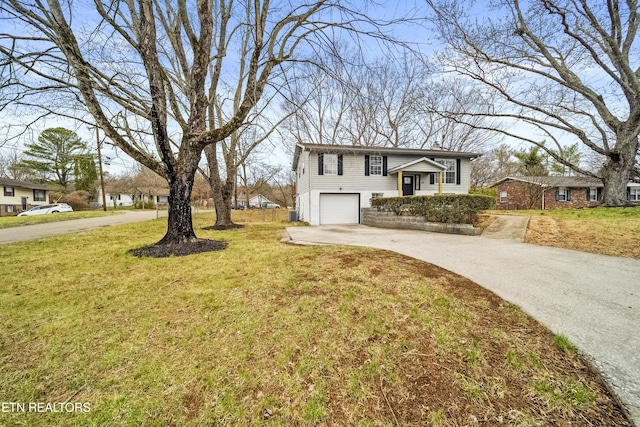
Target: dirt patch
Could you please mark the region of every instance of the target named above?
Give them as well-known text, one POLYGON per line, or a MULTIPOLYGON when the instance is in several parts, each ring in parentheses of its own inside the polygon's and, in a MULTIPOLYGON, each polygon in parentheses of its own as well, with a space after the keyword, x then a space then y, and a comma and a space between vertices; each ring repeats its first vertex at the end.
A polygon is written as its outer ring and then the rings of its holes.
POLYGON ((199 239, 194 242, 188 242, 177 244, 156 244, 130 250, 129 253, 137 257, 165 258, 172 256, 185 256, 189 255, 222 250, 227 247, 227 242, 203 239, 199 239))

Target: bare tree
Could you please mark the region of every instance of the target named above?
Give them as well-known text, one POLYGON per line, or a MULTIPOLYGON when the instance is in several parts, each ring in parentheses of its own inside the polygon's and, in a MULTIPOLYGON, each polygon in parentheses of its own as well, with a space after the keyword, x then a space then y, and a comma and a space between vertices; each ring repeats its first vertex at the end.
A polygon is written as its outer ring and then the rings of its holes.
POLYGON ((24 161, 24 157, 17 149, 11 150, 5 147, 3 152, 0 152, 0 177, 1 177, 19 180, 36 180, 43 177, 35 174, 33 170, 26 168, 23 162, 24 161))
MULTIPOLYGON (((449 150, 466 151, 482 151, 490 139, 494 142, 501 139, 488 132, 455 120, 456 116, 442 113, 445 108, 450 111, 468 110, 473 102, 473 96, 458 86, 433 81, 430 67, 408 52, 398 58, 390 58, 364 63, 355 55, 340 51, 319 59, 328 72, 320 74, 316 68, 303 67, 290 88, 291 96, 286 107, 294 115, 287 123, 287 129, 297 141, 327 144, 428 148, 436 146, 449 150)), ((488 119, 478 118, 476 124, 488 122, 488 119)))
POLYGON ((499 126, 478 126, 537 145, 557 161, 579 173, 601 178, 604 184, 603 203, 607 206, 626 205, 626 186, 636 163, 640 128, 640 76, 638 48, 638 1, 634 0, 600 2, 583 0, 537 0, 524 3, 517 0, 497 0, 491 3, 491 17, 467 16, 468 3, 457 0, 426 0, 434 12, 436 28, 446 46, 440 56, 444 70, 466 77, 469 83, 483 89, 486 106, 484 110, 458 115, 460 121, 473 125, 470 120, 477 116, 501 119, 499 126), (559 155, 567 136, 604 158, 602 167, 596 174, 559 155), (546 147, 541 140, 550 141, 546 147))
MULTIPOLYGON (((204 148, 224 140, 241 128, 260 99, 276 68, 294 57, 303 44, 318 46, 331 41, 322 32, 340 29, 353 30, 356 25, 371 23, 363 14, 352 12, 338 2, 323 0, 308 2, 247 2, 195 0, 177 0, 162 2, 155 0, 94 0, 92 10, 73 7, 55 0, 31 3, 14 0, 0 0, 0 14, 25 29, 24 34, 0 34, 0 53, 25 76, 19 89, 39 97, 42 105, 42 91, 55 91, 58 100, 64 95, 79 102, 73 108, 65 110, 50 98, 45 111, 96 123, 113 143, 136 161, 167 179, 170 187, 168 228, 165 237, 158 244, 177 244, 196 241, 189 202, 195 174, 204 148), (237 107, 221 121, 214 111, 228 92, 227 87, 241 87, 242 91, 237 107), (243 45, 247 49, 245 66, 242 73, 233 53, 243 45)), ((39 103, 32 98, 22 98, 22 105, 35 106, 39 103)))

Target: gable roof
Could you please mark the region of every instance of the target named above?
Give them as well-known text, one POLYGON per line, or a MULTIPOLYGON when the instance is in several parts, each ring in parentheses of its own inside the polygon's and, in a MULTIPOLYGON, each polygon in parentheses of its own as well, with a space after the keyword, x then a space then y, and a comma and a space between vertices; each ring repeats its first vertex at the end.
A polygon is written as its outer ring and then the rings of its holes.
POLYGON ((582 176, 573 176, 569 177, 563 176, 510 176, 502 179, 491 185, 493 187, 510 180, 528 183, 541 186, 542 187, 568 187, 572 188, 585 187, 604 187, 602 180, 597 178, 582 176))
POLYGON ((388 173, 391 174, 395 173, 401 170, 409 169, 422 172, 438 172, 443 171, 447 169, 447 167, 439 163, 429 159, 425 157, 423 157, 407 163, 388 169, 388 173))
POLYGON ((430 150, 420 149, 389 147, 367 146, 336 145, 322 144, 298 143, 295 149, 292 171, 297 169, 299 157, 302 151, 313 151, 323 153, 349 153, 366 155, 367 154, 379 155, 386 154, 393 154, 412 155, 421 157, 458 158, 466 158, 473 159, 482 155, 479 153, 452 151, 441 149, 428 149, 430 150))
POLYGON ((19 187, 31 189, 52 190, 49 186, 41 184, 18 180, 6 178, 0 178, 0 185, 4 186, 19 187))

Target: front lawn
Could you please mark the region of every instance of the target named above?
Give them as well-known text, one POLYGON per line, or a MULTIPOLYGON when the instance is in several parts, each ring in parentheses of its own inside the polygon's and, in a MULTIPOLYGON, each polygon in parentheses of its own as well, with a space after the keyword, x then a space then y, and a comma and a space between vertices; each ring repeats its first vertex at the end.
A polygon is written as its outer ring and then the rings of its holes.
POLYGON ((513 211, 511 213, 531 215, 526 241, 530 243, 559 247, 587 252, 640 259, 640 207, 630 207, 626 208, 595 208, 522 211, 513 211))
MULTIPOLYGON (((66 413, 0 412, 0 425, 95 426, 277 426, 322 425, 349 426, 563 425, 628 426, 621 412, 598 379, 581 362, 569 342, 552 334, 517 308, 463 278, 429 264, 388 252, 364 248, 294 246, 279 242, 285 222, 249 222, 245 228, 227 231, 202 231, 214 222, 212 213, 194 216, 198 237, 228 241, 227 250, 163 259, 135 258, 126 251, 158 241, 165 231, 166 219, 0 246, 0 361, 0 402, 73 402, 90 411, 66 413)), ((253 215, 255 221, 269 221, 282 213, 248 212, 234 215, 253 215)))
POLYGON ((116 214, 120 214, 122 212, 112 210, 105 212, 101 210, 97 211, 79 211, 51 214, 47 214, 31 216, 24 216, 20 217, 16 216, 6 217, 0 217, 0 229, 15 227, 26 225, 30 225, 48 223, 75 219, 90 218, 116 214))

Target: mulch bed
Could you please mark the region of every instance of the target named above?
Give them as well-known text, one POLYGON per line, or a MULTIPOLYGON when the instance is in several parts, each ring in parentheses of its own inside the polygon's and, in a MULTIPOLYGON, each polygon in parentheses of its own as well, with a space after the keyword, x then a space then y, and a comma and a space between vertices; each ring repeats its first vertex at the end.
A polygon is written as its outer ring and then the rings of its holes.
POLYGON ((177 244, 154 244, 130 250, 129 253, 137 257, 142 257, 163 258, 173 256, 184 256, 207 252, 212 252, 225 249, 227 246, 227 242, 204 239, 199 239, 194 242, 188 242, 177 244))
POLYGON ((219 230, 217 231, 223 230, 221 231, 228 230, 232 230, 239 229, 245 227, 243 224, 237 224, 233 223, 235 224, 221 225, 216 225, 205 227, 204 226, 203 230, 219 230))

